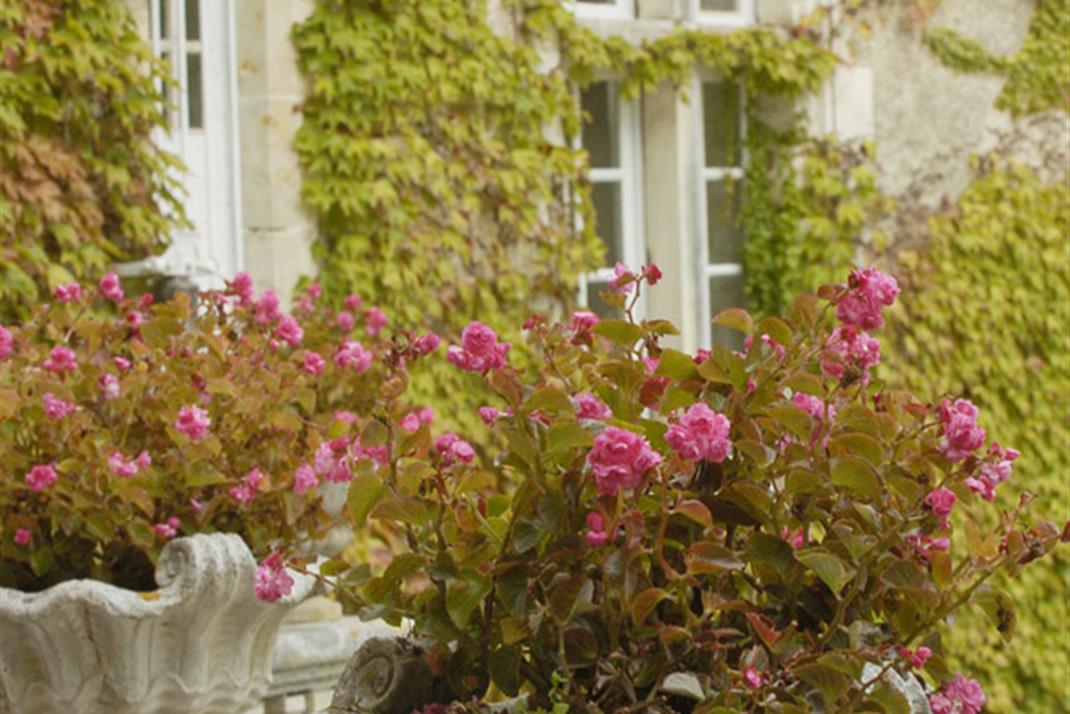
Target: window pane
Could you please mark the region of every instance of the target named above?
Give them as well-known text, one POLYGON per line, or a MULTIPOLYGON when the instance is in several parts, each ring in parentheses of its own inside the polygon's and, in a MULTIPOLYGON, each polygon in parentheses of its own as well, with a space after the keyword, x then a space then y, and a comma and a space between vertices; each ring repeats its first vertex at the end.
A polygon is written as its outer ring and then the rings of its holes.
POLYGON ((622 224, 622 211, 621 188, 620 184, 615 182, 592 183, 591 195, 596 217, 596 231, 598 235, 606 245, 605 264, 611 266, 622 260, 622 238, 621 234, 622 224))
POLYGON ((201 57, 200 53, 192 53, 187 56, 187 78, 188 124, 190 128, 203 128, 203 87, 201 57))
POLYGON ((158 4, 159 14, 158 21, 160 38, 168 38, 170 34, 169 0, 159 0, 159 6, 158 4))
POLYGON ((185 0, 185 7, 186 15, 185 19, 186 33, 187 40, 200 40, 200 34, 199 11, 200 0, 185 0))
POLYGON ((587 287, 587 309, 592 312, 603 318, 612 318, 619 319, 624 317, 623 311, 616 308, 605 302, 601 297, 601 292, 610 290, 609 284, 604 282, 588 282, 587 287))
POLYGON ((706 167, 730 167, 739 165, 739 130, 741 122, 741 98, 739 88, 735 83, 721 82, 713 83, 703 83, 703 99, 705 162, 706 167))
MULTIPOLYGON (((744 288, 744 279, 742 275, 713 277, 709 279, 710 305, 709 316, 711 320, 722 311, 731 307, 746 307, 744 288)), ((712 325, 712 343, 721 344, 736 349, 742 348, 743 336, 739 331, 717 325, 712 325)))
POLYGON ((613 5, 616 4, 617 0, 579 0, 581 4, 609 5, 613 5))
POLYGON ((736 0, 700 0, 700 9, 703 11, 737 11, 737 5, 736 0))
POLYGON ((581 140, 583 148, 590 153, 590 167, 595 168, 616 167, 620 164, 619 151, 619 119, 616 86, 609 82, 596 82, 581 92, 581 108, 590 118, 584 123, 581 140))
POLYGON ((707 236, 709 263, 742 263, 742 245, 743 237, 741 227, 740 211, 742 203, 743 183, 738 181, 709 181, 706 186, 707 236))

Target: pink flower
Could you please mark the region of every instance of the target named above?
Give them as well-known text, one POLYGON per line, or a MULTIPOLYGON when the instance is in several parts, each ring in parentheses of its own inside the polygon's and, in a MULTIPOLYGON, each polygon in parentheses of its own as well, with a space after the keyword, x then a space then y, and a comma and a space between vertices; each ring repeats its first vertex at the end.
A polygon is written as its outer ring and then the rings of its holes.
POLYGON ((82 290, 80 285, 76 282, 71 282, 65 285, 57 285, 53 292, 53 296, 62 303, 68 303, 80 301, 82 294, 82 290))
POLYGON ((590 331, 599 321, 599 317, 594 313, 587 311, 577 311, 572 314, 569 327, 573 331, 579 333, 584 333, 590 331))
POLYGON ((489 426, 493 424, 501 415, 499 409, 489 406, 482 406, 477 410, 482 421, 489 426))
POLYGON ((229 495, 242 505, 248 505, 254 501, 258 493, 258 488, 264 477, 260 470, 254 467, 244 477, 241 484, 231 487, 228 491, 229 495))
POLYGON ((424 406, 417 409, 416 413, 421 424, 428 425, 433 423, 435 415, 433 408, 428 406, 424 406))
POLYGON ((950 545, 950 540, 945 537, 934 538, 928 535, 914 533, 906 536, 906 541, 915 551, 920 557, 926 560, 930 559, 932 552, 938 552, 947 551, 950 545))
POLYGON ((337 367, 342 368, 350 367, 359 373, 363 373, 369 369, 372 363, 373 357, 371 353, 365 350, 359 342, 347 340, 343 343, 334 357, 334 363, 337 367))
POLYGON ((856 372, 862 384, 868 384, 870 368, 880 363, 880 347, 879 342, 863 332, 859 332, 850 326, 842 326, 835 329, 828 339, 821 357, 821 368, 823 373, 836 379, 841 379, 849 367, 856 372))
POLYGON ((297 321, 292 316, 284 315, 280 319, 278 324, 274 332, 275 336, 287 342, 292 346, 296 346, 300 344, 304 336, 304 332, 297 321))
POLYGON ((599 547, 603 545, 608 541, 609 537, 604 528, 604 521, 603 517, 600 513, 592 511, 587 514, 586 519, 588 530, 586 534, 586 539, 589 546, 594 547, 599 547))
POLYGON ((899 292, 897 280, 873 268, 852 271, 848 282, 849 291, 837 305, 837 318, 846 325, 863 330, 868 330, 881 327, 883 323, 882 311, 883 307, 892 305, 899 292))
POLYGON ((621 262, 617 262, 614 267, 614 278, 610 285, 615 292, 626 294, 630 292, 632 283, 635 279, 635 275, 621 262))
POLYGON ((124 372, 128 370, 131 366, 131 362, 125 358, 120 356, 113 357, 113 362, 115 366, 120 372, 124 372))
POLYGON ((765 679, 765 674, 758 671, 755 667, 751 666, 744 671, 743 678, 747 686, 752 689, 757 689, 763 686, 765 679))
POLYGON ((424 356, 433 353, 439 349, 441 343, 441 339, 435 332, 430 332, 421 336, 414 341, 412 346, 414 354, 418 356, 424 356))
POLYGON ((404 416, 400 422, 399 425, 402 429, 410 433, 417 432, 421 424, 419 417, 415 412, 411 412, 404 416))
POLYGON ((933 490, 925 498, 924 503, 931 509, 933 513, 940 521, 941 527, 945 529, 949 527, 949 523, 948 518, 957 499, 956 495, 951 490, 942 487, 933 490))
POLYGON ((723 462, 731 453, 732 446, 729 437, 730 422, 725 416, 715 412, 705 403, 699 402, 689 407, 676 423, 669 427, 665 437, 670 446, 685 460, 704 460, 716 463, 723 462))
POLYGON ((707 361, 711 357, 712 351, 706 348, 701 348, 697 350, 697 351, 693 359, 693 361, 696 365, 700 365, 707 361))
POLYGON ((343 310, 337 313, 335 320, 337 327, 346 332, 352 331, 355 323, 354 315, 351 312, 343 310))
POLYGON ((588 463, 591 467, 599 490, 602 494, 613 495, 622 489, 634 489, 641 483, 643 475, 652 468, 661 463, 661 456, 652 449, 645 438, 630 431, 610 426, 597 436, 587 458, 588 463))
POLYGON ((642 273, 647 282, 651 287, 657 284, 663 276, 663 274, 659 267, 654 263, 650 263, 644 267, 642 273))
POLYGON ((954 679, 943 686, 938 693, 930 696, 929 701, 933 714, 978 714, 982 709, 986 701, 986 697, 979 683, 975 680, 965 678, 960 672, 954 679))
POLYGON ((136 462, 139 468, 147 468, 152 465, 152 460, 150 455, 147 451, 143 449, 136 458, 136 462))
POLYGON ((55 397, 50 391, 43 395, 43 402, 44 410, 47 416, 58 421, 76 410, 76 405, 55 397))
POLYGON ((745 384, 745 394, 749 395, 754 392, 757 388, 757 383, 754 378, 748 378, 745 384))
POLYGON ((195 513, 200 514, 204 509, 204 502, 194 497, 189 499, 189 504, 191 509, 195 513))
POLYGON ((971 491, 979 494, 984 499, 988 501, 994 500, 996 487, 1005 481, 1010 477, 1014 462, 1020 454, 1016 449, 1004 449, 999 446, 998 442, 994 442, 991 447, 984 463, 980 467, 980 476, 976 478, 971 476, 964 481, 971 491))
POLYGON ((77 364, 74 352, 68 348, 63 346, 56 346, 52 348, 49 357, 41 364, 47 370, 61 373, 65 371, 73 371, 77 369, 77 364))
POLYGON ((459 368, 484 374, 491 369, 502 369, 510 347, 509 343, 499 343, 497 334, 488 326, 478 321, 472 321, 462 331, 461 346, 450 346, 447 351, 447 359, 459 368))
POLYGON ((31 532, 25 528, 17 528, 13 537, 13 541, 16 545, 24 547, 29 545, 31 541, 31 532))
POLYGON ((596 396, 590 392, 585 392, 573 397, 572 401, 576 411, 576 415, 578 419, 582 419, 602 421, 612 417, 612 412, 610 408, 596 396))
POLYGON ((363 303, 362 297, 356 294, 350 294, 344 301, 344 306, 349 310, 357 310, 363 303))
POLYGON ((257 323, 262 324, 274 323, 280 316, 278 311, 279 303, 278 295, 272 289, 266 289, 254 305, 254 318, 257 323))
POLYGON ((257 598, 264 602, 271 603, 291 594, 294 580, 287 572, 282 561, 280 553, 276 551, 266 557, 256 571, 254 588, 257 598))
POLYGON ((252 278, 248 273, 243 271, 236 274, 233 280, 226 282, 226 293, 237 297, 241 305, 247 305, 251 303, 254 295, 254 288, 252 278))
POLYGON ((115 451, 109 456, 108 461, 109 466, 113 473, 121 478, 129 478, 137 475, 140 467, 136 461, 127 459, 121 452, 115 451))
POLYGON ((947 399, 939 408, 939 416, 942 424, 943 440, 940 447, 941 454, 949 461, 954 462, 962 460, 984 444, 985 430, 977 425, 978 408, 967 399, 957 399, 953 404, 947 399))
POLYGON ((211 425, 211 420, 205 410, 196 406, 186 406, 179 409, 175 424, 176 430, 186 435, 193 441, 198 441, 206 436, 211 425))
POLYGON ((181 523, 179 517, 173 516, 168 518, 166 522, 157 523, 153 525, 153 531, 160 537, 166 540, 174 538, 178 533, 178 529, 181 523))
POLYGON ((99 375, 98 380, 98 388, 105 400, 112 400, 117 399, 120 395, 120 385, 117 377, 110 373, 104 372, 99 375))
POLYGON ((293 489, 297 495, 302 495, 310 489, 317 487, 319 485, 319 481, 314 470, 307 464, 303 464, 295 471, 293 489))
POLYGON ((318 353, 312 352, 306 352, 303 359, 302 370, 311 375, 319 375, 323 370, 325 366, 325 361, 318 353))
POLYGON ((121 287, 119 279, 114 271, 109 271, 99 282, 100 293, 108 299, 116 303, 120 301, 124 298, 124 293, 121 287))
POLYGON ((126 321, 129 327, 136 329, 146 322, 146 319, 140 311, 134 310, 129 310, 126 315, 126 321))
POLYGON ((439 437, 435 442, 435 447, 441 455, 443 460, 443 464, 448 467, 458 463, 470 463, 474 460, 476 453, 470 444, 453 433, 448 433, 439 437))
POLYGON ((382 311, 377 307, 373 307, 368 310, 366 317, 366 330, 368 334, 374 336, 379 334, 388 323, 388 319, 382 311))
POLYGON ((785 541, 796 551, 806 545, 808 535, 806 526, 800 526, 794 531, 790 531, 787 526, 783 526, 780 533, 781 539, 785 541))
POLYGON ((25 477, 25 481, 30 488, 36 492, 41 492, 53 484, 57 480, 58 476, 54 468, 51 464, 33 466, 25 477))
POLYGON ((832 404, 828 404, 818 397, 800 392, 793 396, 792 403, 797 407, 807 412, 814 419, 814 426, 810 439, 811 446, 817 442, 827 415, 829 423, 835 422, 836 408, 832 404))
POLYGON ((8 357, 12 354, 14 350, 13 346, 14 340, 12 333, 2 325, 0 325, 0 360, 6 359, 8 357))
POLYGON ((311 300, 318 300, 322 295, 322 286, 317 282, 312 282, 306 289, 306 293, 311 300))
POLYGON ((898 654, 909 663, 911 667, 919 669, 923 668, 925 664, 932 654, 930 648, 923 646, 919 646, 915 651, 911 651, 908 647, 899 647, 898 654))
POLYGON ((333 413, 333 419, 351 425, 356 421, 357 415, 352 412, 346 411, 338 410, 333 413))

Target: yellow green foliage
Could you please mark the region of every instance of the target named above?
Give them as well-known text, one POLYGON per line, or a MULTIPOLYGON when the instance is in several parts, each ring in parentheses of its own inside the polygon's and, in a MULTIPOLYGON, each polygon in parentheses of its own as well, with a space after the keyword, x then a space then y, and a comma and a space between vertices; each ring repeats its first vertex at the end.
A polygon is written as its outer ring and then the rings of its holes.
POLYGON ((141 38, 124 0, 9 0, 0 4, 0 289, 0 320, 9 321, 26 314, 26 308, 58 283, 93 278, 113 262, 143 257, 161 248, 178 206, 173 191, 174 159, 149 143, 150 133, 163 127, 162 96, 158 85, 166 75, 141 38))
MULTIPOLYGON (((985 171, 964 194, 954 212, 933 219, 924 253, 900 253, 903 288, 894 324, 896 338, 885 345, 882 374, 912 389, 965 396, 981 407, 981 424, 1022 453, 1012 476, 1016 484, 1040 496, 1031 506, 1034 518, 1065 522, 1070 491, 1068 455, 1070 402, 1070 191, 1065 184, 1043 184, 1027 169, 1005 165, 985 171)), ((973 673, 986 687, 991 712, 1064 712, 1070 697, 1066 666, 1070 658, 1070 642, 1066 635, 1069 562, 1065 549, 1059 549, 1054 559, 1024 569, 1021 579, 998 582, 1019 607, 1016 634, 1005 642, 979 611, 968 612, 951 627, 949 649, 960 667, 973 673)), ((997 496, 997 505, 1006 510, 1016 505, 997 496)))

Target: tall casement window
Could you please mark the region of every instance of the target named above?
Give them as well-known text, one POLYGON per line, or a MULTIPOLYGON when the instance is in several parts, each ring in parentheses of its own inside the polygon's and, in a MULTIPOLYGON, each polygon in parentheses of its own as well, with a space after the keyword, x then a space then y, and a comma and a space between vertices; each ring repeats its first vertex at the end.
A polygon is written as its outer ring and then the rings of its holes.
POLYGON ((177 176, 185 193, 183 207, 192 227, 175 232, 168 252, 152 261, 152 268, 166 274, 190 276, 202 287, 221 285, 221 279, 242 268, 236 93, 234 46, 233 0, 146 0, 151 45, 156 56, 167 61, 174 83, 163 88, 167 99, 166 114, 169 131, 156 137, 158 144, 179 157, 187 170, 177 176))
POLYGON ((704 81, 701 86, 702 106, 702 167, 701 172, 704 237, 702 263, 707 312, 702 324, 712 331, 703 336, 716 342, 731 343, 737 336, 733 331, 710 326, 710 320, 725 308, 745 306, 742 260, 743 237, 740 212, 743 194, 742 144, 744 128, 743 96, 738 84, 721 81, 704 81))
POLYGON ((642 216, 639 119, 637 101, 622 100, 615 81, 597 81, 580 92, 579 102, 585 117, 579 143, 589 154, 591 193, 596 219, 596 232, 605 245, 604 267, 585 276, 581 281, 579 300, 581 304, 602 315, 612 314, 612 309, 598 296, 614 277, 613 267, 618 261, 636 269, 643 261, 642 216))
POLYGON ((740 25, 750 23, 753 18, 753 10, 754 0, 691 0, 692 6, 692 17, 696 18, 700 24, 723 25, 740 25))
POLYGON ((589 18, 623 18, 627 19, 635 17, 635 10, 636 0, 566 0, 566 6, 570 7, 578 16, 589 18))

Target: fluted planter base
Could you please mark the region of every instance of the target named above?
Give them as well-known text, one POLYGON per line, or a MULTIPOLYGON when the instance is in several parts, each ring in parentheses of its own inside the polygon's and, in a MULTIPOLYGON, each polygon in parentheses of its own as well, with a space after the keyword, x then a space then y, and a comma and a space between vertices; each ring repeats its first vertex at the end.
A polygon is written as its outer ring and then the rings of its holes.
POLYGON ((281 622, 290 610, 314 591, 316 579, 291 572, 295 582, 292 595, 271 605, 258 601, 253 590, 256 561, 240 537, 228 534, 197 535, 174 539, 163 550, 156 570, 157 592, 138 593, 91 580, 68 581, 34 594, 0 587, 0 711, 22 714, 238 714, 256 703, 268 689, 274 644, 281 622))

